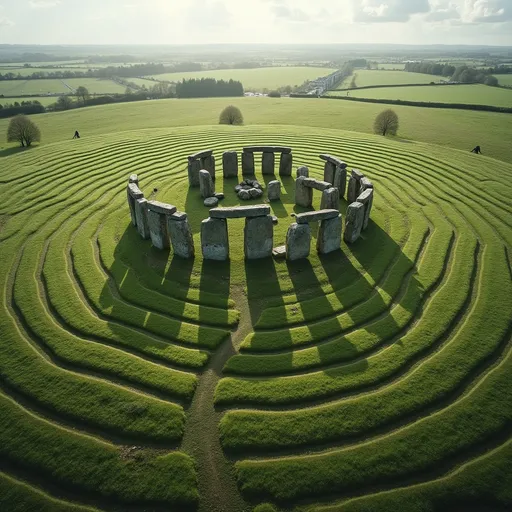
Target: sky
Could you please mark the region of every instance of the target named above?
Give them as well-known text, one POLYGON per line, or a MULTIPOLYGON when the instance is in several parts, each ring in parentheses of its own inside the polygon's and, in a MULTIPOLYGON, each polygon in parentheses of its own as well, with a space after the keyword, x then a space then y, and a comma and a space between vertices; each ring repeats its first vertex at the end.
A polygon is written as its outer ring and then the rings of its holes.
POLYGON ((496 45, 512 45, 512 0, 223 0, 0 0, 0 44, 192 44, 225 43, 318 43, 467 44, 496 45))

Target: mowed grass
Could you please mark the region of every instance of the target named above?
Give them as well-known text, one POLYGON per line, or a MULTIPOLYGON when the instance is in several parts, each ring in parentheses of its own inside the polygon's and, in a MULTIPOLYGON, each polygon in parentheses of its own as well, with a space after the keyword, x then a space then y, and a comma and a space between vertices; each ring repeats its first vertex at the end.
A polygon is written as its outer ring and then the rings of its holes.
POLYGON ((151 76, 157 80, 177 82, 188 79, 213 78, 219 80, 234 80, 241 81, 246 90, 261 90, 266 89, 270 90, 287 85, 298 86, 307 80, 313 80, 320 77, 325 76, 337 70, 333 68, 311 67, 299 67, 287 66, 285 67, 271 67, 251 69, 236 69, 205 71, 159 74, 151 76))
POLYGON ((439 82, 442 77, 432 75, 402 71, 386 70, 370 70, 358 69, 337 88, 339 89, 348 87, 354 76, 355 76, 356 87, 362 87, 378 85, 423 84, 427 84, 431 82, 439 82))
POLYGON ((498 80, 499 85, 508 86, 512 86, 512 74, 497 74, 495 75, 494 75, 498 80))
POLYGON ((56 95, 73 93, 79 86, 83 86, 87 88, 90 94, 101 94, 124 93, 127 88, 109 79, 85 78, 73 78, 71 79, 50 79, 28 80, 8 80, 0 81, 0 95, 18 96, 29 95, 42 95, 51 94, 56 95))
POLYGON ((352 97, 425 102, 470 104, 481 105, 489 105, 499 107, 512 107, 512 90, 497 88, 479 84, 472 84, 470 85, 460 85, 409 87, 392 87, 373 89, 356 90, 349 92, 352 97))
MULTIPOLYGON (((237 106, 243 111, 246 125, 289 125, 339 129, 373 134, 373 120, 387 106, 323 99, 222 98, 218 99, 164 100, 146 101, 134 104, 118 104, 58 113, 42 114, 32 119, 41 127, 43 144, 66 141, 71 145, 70 139, 77 128, 84 138, 121 131, 178 126, 216 125, 221 111, 228 103, 237 106)), ((417 141, 469 151, 478 143, 486 155, 508 162, 512 160, 512 148, 504 134, 512 132, 512 116, 496 113, 465 111, 398 106, 393 106, 399 117, 400 123, 399 138, 408 141, 417 141)), ((9 120, 0 119, 0 133, 6 133, 9 120)), ((5 139, 0 139, 0 147, 6 148, 5 139)), ((80 140, 78 144, 88 144, 80 140)))

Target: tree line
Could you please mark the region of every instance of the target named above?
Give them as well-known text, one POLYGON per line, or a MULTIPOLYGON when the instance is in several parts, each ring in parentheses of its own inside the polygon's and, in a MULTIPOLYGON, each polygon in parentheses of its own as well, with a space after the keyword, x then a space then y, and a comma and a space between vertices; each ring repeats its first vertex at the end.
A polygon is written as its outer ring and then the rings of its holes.
POLYGON ((227 81, 223 80, 217 80, 210 78, 202 78, 200 79, 194 79, 184 80, 176 84, 176 97, 181 98, 221 97, 227 97, 244 96, 244 89, 241 82, 232 80, 227 81))

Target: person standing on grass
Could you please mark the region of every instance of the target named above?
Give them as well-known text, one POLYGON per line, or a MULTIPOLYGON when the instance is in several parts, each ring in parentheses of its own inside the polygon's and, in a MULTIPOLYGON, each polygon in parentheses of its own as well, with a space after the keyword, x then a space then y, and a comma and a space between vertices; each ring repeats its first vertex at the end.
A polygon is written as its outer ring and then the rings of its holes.
POLYGON ((476 154, 481 154, 481 150, 479 145, 476 146, 476 147, 471 150, 471 152, 475 153, 476 154))
POLYGON ((73 137, 73 139, 79 139, 80 137, 80 135, 78 131, 75 131, 75 133, 73 137))

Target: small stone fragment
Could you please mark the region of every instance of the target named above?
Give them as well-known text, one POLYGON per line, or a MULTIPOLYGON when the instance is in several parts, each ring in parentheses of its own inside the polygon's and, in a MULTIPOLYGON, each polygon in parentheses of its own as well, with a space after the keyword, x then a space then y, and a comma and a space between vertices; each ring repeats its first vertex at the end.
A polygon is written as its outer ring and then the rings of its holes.
POLYGON ((225 197, 224 193, 221 193, 219 192, 214 194, 214 198, 215 196, 219 201, 224 199, 225 197))
POLYGON ((286 246, 284 245, 276 247, 275 247, 272 252, 273 257, 277 259, 285 259, 286 257, 286 246))
POLYGON ((219 200, 217 197, 213 196, 214 197, 209 197, 204 200, 204 206, 212 208, 218 206, 219 200))

